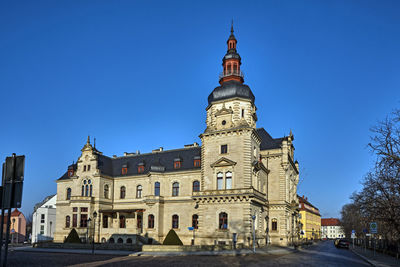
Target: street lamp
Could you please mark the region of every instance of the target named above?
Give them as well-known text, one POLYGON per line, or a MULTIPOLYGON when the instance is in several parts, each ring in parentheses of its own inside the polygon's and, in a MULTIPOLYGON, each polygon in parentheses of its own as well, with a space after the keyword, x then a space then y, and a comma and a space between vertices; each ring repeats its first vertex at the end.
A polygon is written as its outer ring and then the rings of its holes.
POLYGON ((12 238, 12 243, 16 243, 14 239, 15 239, 15 229, 14 225, 15 221, 15 218, 12 219, 13 224, 12 229, 12 236, 11 240, 12 238))
POLYGON ((256 215, 254 215, 256 214, 252 215, 252 217, 251 217, 253 221, 253 253, 255 253, 255 225, 256 215))
POLYGON ((92 243, 92 254, 94 254, 94 243, 95 233, 95 229, 96 223, 95 223, 97 215, 97 213, 98 212, 94 211, 93 216, 94 220, 93 218, 94 226, 93 236, 92 243))

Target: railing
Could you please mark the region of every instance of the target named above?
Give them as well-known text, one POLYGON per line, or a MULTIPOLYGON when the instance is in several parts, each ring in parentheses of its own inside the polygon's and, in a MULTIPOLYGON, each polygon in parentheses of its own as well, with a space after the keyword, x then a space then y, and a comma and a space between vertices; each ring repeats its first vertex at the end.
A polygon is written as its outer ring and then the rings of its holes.
POLYGON ((231 76, 233 75, 238 76, 243 78, 244 77, 244 73, 241 71, 224 71, 220 73, 219 78, 221 79, 225 77, 231 76))
POLYGON ((240 189, 230 189, 212 190, 208 190, 196 192, 193 192, 193 197, 199 197, 218 196, 237 195, 254 195, 261 198, 265 198, 267 194, 262 193, 257 190, 253 188, 242 188, 240 189))

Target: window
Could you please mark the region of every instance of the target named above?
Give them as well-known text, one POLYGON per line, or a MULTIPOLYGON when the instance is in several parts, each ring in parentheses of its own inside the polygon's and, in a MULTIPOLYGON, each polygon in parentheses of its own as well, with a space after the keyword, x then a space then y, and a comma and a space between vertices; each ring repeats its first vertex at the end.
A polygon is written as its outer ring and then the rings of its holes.
POLYGON ((65 227, 68 228, 70 227, 70 216, 66 216, 65 227))
POLYGON ((90 185, 89 188, 89 196, 92 196, 92 185, 90 185))
POLYGON ((72 225, 73 227, 77 227, 77 214, 73 214, 73 221, 72 225))
POLYGON ((87 219, 87 214, 81 214, 80 227, 87 227, 87 221, 88 217, 87 219))
POLYGON ((106 239, 104 237, 101 239, 101 243, 106 243, 106 239))
POLYGON ((69 177, 73 176, 74 171, 72 170, 68 170, 68 175, 69 177))
POLYGON ((91 165, 88 165, 87 167, 87 171, 90 171, 91 165))
POLYGON ((194 162, 194 167, 201 167, 201 163, 200 159, 195 159, 194 162))
POLYGON ((141 198, 142 196, 142 186, 140 185, 138 185, 136 189, 136 198, 141 198))
POLYGON ((85 196, 88 196, 89 194, 89 185, 85 185, 85 196))
POLYGON ((172 191, 172 196, 178 196, 179 194, 179 184, 178 182, 174 182, 173 184, 172 191))
POLYGON ((231 172, 227 172, 225 175, 226 181, 226 189, 232 189, 232 174, 231 172))
POLYGON ((144 171, 144 166, 138 166, 138 173, 143 173, 144 171))
POLYGON ((41 223, 45 223, 45 214, 41 214, 41 223))
POLYGON ((154 228, 154 215, 150 214, 148 217, 148 228, 154 228))
POLYGON ((125 199, 126 193, 126 189, 123 185, 120 189, 120 199, 125 199))
POLYGON ((138 214, 137 217, 137 228, 140 228, 141 230, 142 226, 142 215, 138 214))
POLYGON ((127 168, 125 167, 123 167, 121 171, 122 176, 123 175, 126 175, 127 173, 127 168))
POLYGON ((44 233, 44 225, 41 225, 40 228, 40 234, 43 235, 44 233))
POLYGON ((272 231, 277 231, 277 227, 278 229, 277 224, 277 219, 272 219, 272 231))
POLYGON ((117 243, 123 243, 123 239, 122 238, 118 238, 117 243))
POLYGON ((83 170, 85 173, 86 169, 86 165, 84 165, 84 168, 83 170))
POLYGON ((192 226, 194 229, 198 229, 198 215, 196 214, 195 213, 192 217, 192 226))
POLYGON ((71 196, 71 188, 67 188, 67 192, 66 199, 69 200, 70 200, 71 196))
POLYGON ((154 191, 154 195, 156 196, 160 196, 160 183, 159 182, 155 182, 154 191))
POLYGON ((82 185, 82 189, 81 196, 84 196, 84 187, 86 186, 82 185))
POLYGON ((131 238, 127 238, 126 243, 131 244, 132 243, 132 239, 131 238))
POLYGON ((194 181, 193 184, 193 192, 199 192, 200 190, 200 185, 199 181, 194 181))
POLYGON ((228 147, 225 143, 225 145, 221 145, 221 154, 225 154, 228 153, 228 147))
POLYGON ((227 229, 228 227, 228 217, 227 213, 223 212, 219 214, 219 229, 227 229))
POLYGON ((218 190, 222 190, 223 188, 223 173, 219 172, 217 175, 217 188, 218 190))
POLYGON ((241 117, 244 118, 244 111, 246 110, 242 109, 241 112, 241 117))
POLYGON ((172 216, 172 228, 175 229, 179 228, 179 216, 175 214, 175 215, 172 216))
POLYGON ((106 184, 104 187, 104 198, 108 199, 109 197, 109 186, 106 184))
POLYGON ((108 228, 108 216, 107 215, 103 215, 103 228, 108 228))
POLYGON ((178 161, 174 162, 174 169, 179 169, 181 166, 181 161, 178 161))
POLYGON ((119 221, 119 227, 122 228, 126 228, 126 220, 125 216, 121 215, 120 214, 119 221))
POLYGON ((78 210, 78 208, 77 207, 73 207, 73 212, 77 212, 78 210))
POLYGON ((88 208, 86 207, 81 207, 81 212, 88 212, 88 208))
POLYGON ((234 63, 234 67, 233 71, 236 75, 237 71, 237 63, 234 63))
POLYGON ((113 243, 111 244, 115 243, 115 242, 114 238, 110 238, 109 241, 109 243, 113 243))

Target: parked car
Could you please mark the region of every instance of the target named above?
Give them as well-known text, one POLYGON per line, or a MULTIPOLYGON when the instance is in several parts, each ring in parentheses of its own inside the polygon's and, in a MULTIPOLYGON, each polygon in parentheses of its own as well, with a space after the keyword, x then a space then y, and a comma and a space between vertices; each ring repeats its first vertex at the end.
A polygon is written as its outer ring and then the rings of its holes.
POLYGON ((337 247, 340 240, 339 238, 337 239, 335 239, 334 244, 336 247, 337 247))
POLYGON ((350 241, 346 239, 342 239, 344 238, 338 240, 337 245, 336 244, 336 240, 335 243, 336 247, 339 248, 345 248, 349 249, 350 243, 350 241))

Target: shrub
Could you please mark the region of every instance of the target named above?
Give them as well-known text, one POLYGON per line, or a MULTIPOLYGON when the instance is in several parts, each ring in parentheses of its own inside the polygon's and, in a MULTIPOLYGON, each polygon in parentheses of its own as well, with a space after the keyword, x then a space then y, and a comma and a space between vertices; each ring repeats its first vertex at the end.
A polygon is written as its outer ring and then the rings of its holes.
POLYGON ((78 234, 75 229, 72 229, 68 236, 64 242, 65 243, 81 243, 81 241, 78 234))
POLYGON ((182 241, 180 239, 176 233, 172 228, 168 233, 165 239, 164 240, 163 245, 183 245, 182 241))

